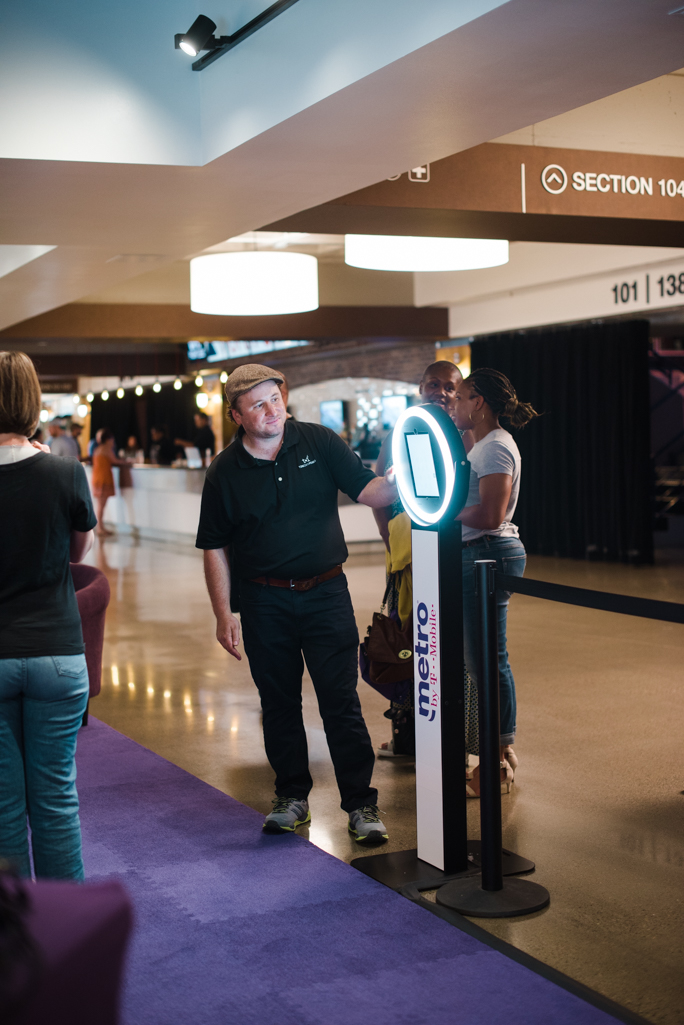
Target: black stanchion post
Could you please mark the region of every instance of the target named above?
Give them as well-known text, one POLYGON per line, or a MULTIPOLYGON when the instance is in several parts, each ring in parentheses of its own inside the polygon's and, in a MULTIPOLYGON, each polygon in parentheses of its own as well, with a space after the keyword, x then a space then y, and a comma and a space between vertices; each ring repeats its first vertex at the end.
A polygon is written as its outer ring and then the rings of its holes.
POLYGON ((479 696, 479 720, 481 848, 482 889, 489 891, 497 891, 503 888, 500 774, 500 746, 499 725, 500 721, 496 603, 494 584, 495 561, 482 561, 475 562, 479 628, 478 674, 480 679, 479 696))
POLYGON ((500 760, 500 733, 497 618, 495 580, 496 562, 484 560, 476 562, 478 622, 478 685, 480 746, 481 875, 464 878, 446 884, 437 891, 436 899, 438 903, 469 916, 490 918, 519 916, 540 910, 549 904, 550 895, 543 886, 524 879, 511 877, 503 878, 502 851, 500 760))

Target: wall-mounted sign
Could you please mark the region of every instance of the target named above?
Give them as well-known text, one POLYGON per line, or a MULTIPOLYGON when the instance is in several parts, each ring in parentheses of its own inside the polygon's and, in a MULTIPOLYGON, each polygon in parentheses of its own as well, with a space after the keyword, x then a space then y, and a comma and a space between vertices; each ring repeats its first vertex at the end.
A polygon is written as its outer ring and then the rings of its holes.
POLYGON ((499 237, 522 241, 557 241, 684 246, 684 158, 487 143, 426 165, 426 177, 417 177, 420 167, 267 227, 271 230, 302 230, 347 233, 453 235, 469 237, 499 237))
POLYGON ((638 314, 660 309, 684 306, 684 258, 676 259, 537 286, 522 288, 458 303, 450 307, 450 334, 454 337, 470 336, 563 322, 602 318, 623 314, 638 314))
POLYGON ((408 175, 401 175, 391 181, 382 182, 335 201, 335 205, 390 205, 400 207, 416 206, 441 209, 560 215, 668 219, 684 220, 684 159, 644 155, 487 143, 431 164, 426 188, 417 193, 408 175))

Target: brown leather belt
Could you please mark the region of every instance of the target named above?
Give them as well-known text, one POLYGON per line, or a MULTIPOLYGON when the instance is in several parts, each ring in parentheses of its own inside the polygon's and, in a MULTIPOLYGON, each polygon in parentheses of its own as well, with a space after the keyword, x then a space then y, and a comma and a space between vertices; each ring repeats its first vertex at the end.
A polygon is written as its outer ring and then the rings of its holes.
POLYGON ((298 591, 307 591, 315 587, 319 584, 340 575, 343 571, 342 565, 337 565, 332 569, 320 575, 307 579, 298 580, 290 579, 290 580, 267 577, 252 578, 251 582, 257 583, 262 585, 273 586, 298 591))

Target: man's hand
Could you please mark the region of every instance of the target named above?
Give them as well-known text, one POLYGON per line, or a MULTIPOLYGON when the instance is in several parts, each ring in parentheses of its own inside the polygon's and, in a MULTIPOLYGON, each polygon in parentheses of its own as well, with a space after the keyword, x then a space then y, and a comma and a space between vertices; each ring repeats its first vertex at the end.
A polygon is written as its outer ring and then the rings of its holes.
POLYGON ((237 617, 233 614, 229 614, 224 617, 217 620, 217 629, 216 633, 217 639, 224 649, 240 662, 242 656, 237 649, 240 639, 240 623, 237 617))
POLYGON ((391 506, 397 498, 398 493, 394 476, 391 479, 387 476, 381 477, 377 477, 370 481, 357 497, 358 502, 376 509, 391 506))

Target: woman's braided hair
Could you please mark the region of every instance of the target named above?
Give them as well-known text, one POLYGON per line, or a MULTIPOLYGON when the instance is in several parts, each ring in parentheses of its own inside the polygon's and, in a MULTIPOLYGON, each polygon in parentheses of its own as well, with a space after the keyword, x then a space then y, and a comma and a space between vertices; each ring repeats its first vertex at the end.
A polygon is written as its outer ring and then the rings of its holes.
POLYGON ((497 417, 506 417, 513 428, 522 428, 527 423, 539 415, 529 403, 520 402, 512 385, 508 378, 501 372, 491 368, 480 368, 473 371, 464 382, 477 394, 481 396, 497 417))

